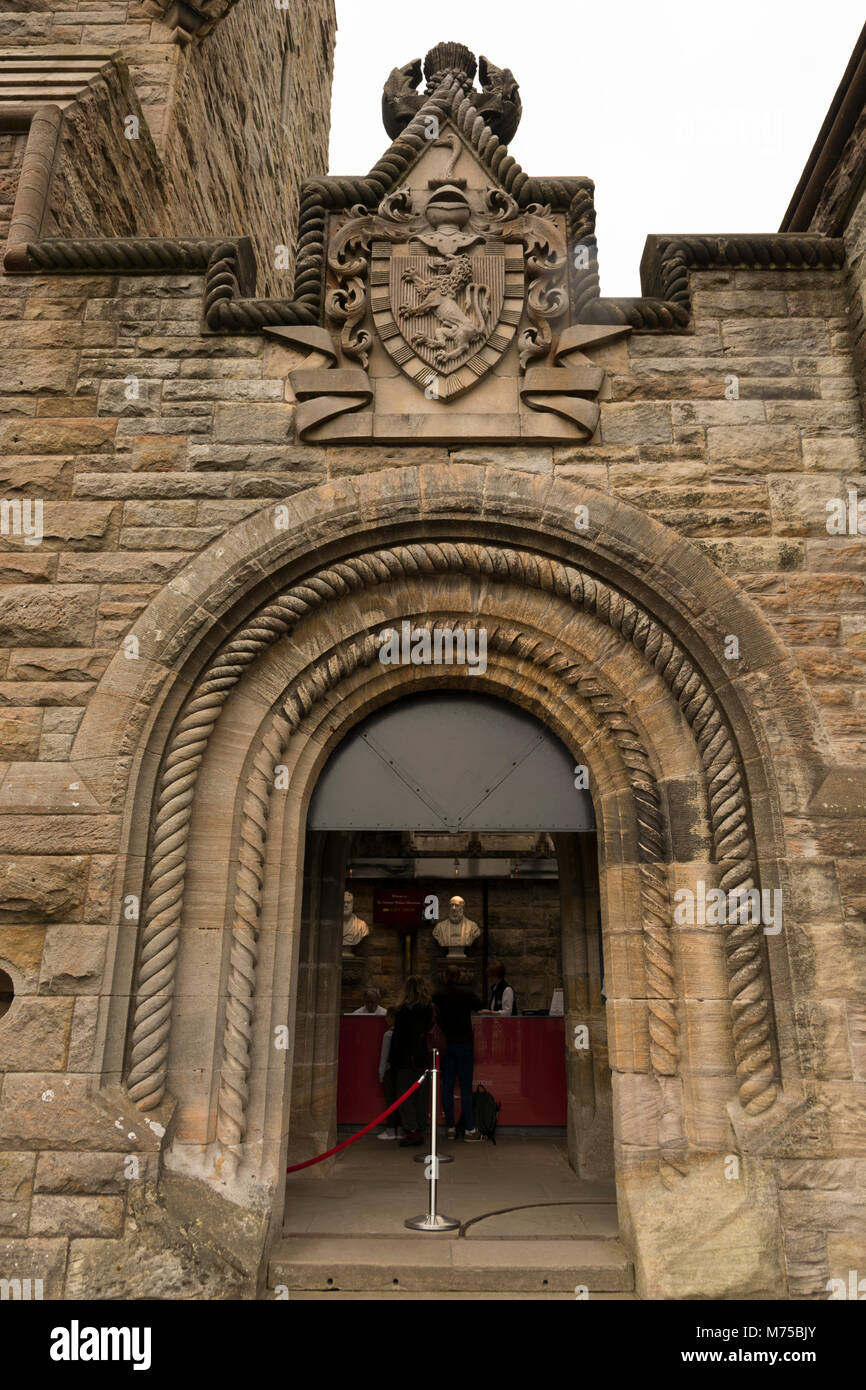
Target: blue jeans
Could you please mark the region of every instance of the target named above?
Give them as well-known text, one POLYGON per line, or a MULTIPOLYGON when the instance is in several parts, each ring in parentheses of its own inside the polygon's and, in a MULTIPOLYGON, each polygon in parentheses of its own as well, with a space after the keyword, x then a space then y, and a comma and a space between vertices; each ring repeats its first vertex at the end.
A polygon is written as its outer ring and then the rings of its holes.
POLYGON ((474 1062, 474 1046, 472 1042, 456 1043, 449 1043, 441 1065, 441 1073, 444 1109, 447 1129, 454 1127, 454 1097, 455 1075, 459 1081, 463 1117, 468 1131, 474 1128, 472 1091, 474 1062))

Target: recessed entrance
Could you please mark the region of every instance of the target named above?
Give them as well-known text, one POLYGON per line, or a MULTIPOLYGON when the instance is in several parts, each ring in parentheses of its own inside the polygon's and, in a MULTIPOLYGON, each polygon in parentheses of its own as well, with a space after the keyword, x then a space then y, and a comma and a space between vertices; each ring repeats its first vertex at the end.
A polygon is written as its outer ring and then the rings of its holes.
MULTIPOLYGON (((212 561, 191 564, 182 601, 174 587, 153 604, 145 630, 169 632, 178 669, 155 704, 151 686, 115 659, 76 736, 75 756, 99 768, 112 755, 118 690, 131 694, 125 747, 135 748, 135 786, 124 821, 125 897, 141 907, 138 930, 118 935, 100 1066, 105 1077, 125 1077, 131 1100, 149 1114, 175 1103, 164 1171, 210 1185, 221 1225, 259 1213, 244 1279, 258 1279, 262 1257, 283 1232, 287 1162, 319 1153, 336 1137, 343 899, 354 833, 370 833, 369 812, 354 826, 307 825, 329 764, 368 719, 423 695, 486 698, 537 719, 565 748, 563 795, 574 788, 574 767, 587 762, 597 831, 554 826, 549 793, 535 825, 519 820, 498 832, 551 835, 559 883, 565 1033, 590 1018, 590 1052, 566 1051, 569 1156, 578 1173, 610 1173, 612 1109, 618 1214, 641 1294, 706 1297, 782 1288, 772 1161, 764 1161, 763 1115, 783 1101, 782 1074, 796 1067, 791 1001, 780 940, 762 935, 760 924, 680 925, 674 918, 675 895, 719 882, 731 891, 784 878, 783 799, 765 767, 766 747, 784 748, 798 787, 807 786, 809 761, 797 744, 812 711, 790 693, 780 643, 764 623, 766 659, 740 677, 723 671, 719 635, 759 623, 752 607, 726 590, 700 552, 615 498, 596 497, 593 533, 576 539, 573 523, 580 487, 479 465, 442 471, 408 464, 313 490, 298 533, 279 536, 265 511, 237 527, 235 555, 257 555, 254 573, 241 564, 214 590, 212 561), (380 662, 382 624, 477 632, 480 621, 487 629, 486 669, 380 662), (221 614, 221 629, 189 651, 202 609, 221 614), (746 1184, 725 1179, 725 1157, 754 1157, 746 1184), (607 998, 602 1010, 598 907, 607 998)), ((423 833, 465 833, 466 798, 423 833)), ((489 836, 482 806, 475 832, 489 836)), ((397 834, 420 825, 401 817, 397 834)))
MULTIPOLYGON (((477 932, 456 963, 463 983, 488 1005, 490 965, 501 960, 518 1001, 516 1017, 475 1017, 475 1084, 485 1085, 502 1105, 495 1145, 440 1141, 457 1162, 443 1170, 442 1203, 462 1223, 454 1238, 478 1262, 501 1239, 558 1243, 525 1257, 534 1270, 512 1288, 565 1290, 589 1279, 597 1291, 630 1288, 630 1267, 618 1243, 613 1166, 612 1105, 604 1013, 604 975, 595 820, 584 768, 539 721, 505 702, 481 695, 447 691, 403 698, 368 717, 333 753, 318 782, 309 812, 288 1162, 301 1162, 360 1128, 386 1106, 377 1066, 388 1021, 365 1007, 375 989, 384 1008, 397 1005, 407 975, 420 975, 434 992, 442 986, 448 956, 432 932, 457 894, 477 932), (343 945, 344 892, 350 893, 347 938, 343 945)), ((363 1243, 397 1236, 423 1243, 403 1230, 403 1219, 424 1203, 424 1182, 412 1151, 372 1133, 334 1159, 288 1178, 283 1244, 272 1262, 272 1282, 294 1281, 295 1288, 369 1288, 332 1243, 340 1237, 363 1243)), ((441 1290, 464 1288, 448 1259, 437 1276, 441 1290)), ((412 1259, 407 1245, 401 1279, 412 1288, 412 1259)), ((385 1276, 372 1260, 367 1269, 374 1282, 385 1276)))

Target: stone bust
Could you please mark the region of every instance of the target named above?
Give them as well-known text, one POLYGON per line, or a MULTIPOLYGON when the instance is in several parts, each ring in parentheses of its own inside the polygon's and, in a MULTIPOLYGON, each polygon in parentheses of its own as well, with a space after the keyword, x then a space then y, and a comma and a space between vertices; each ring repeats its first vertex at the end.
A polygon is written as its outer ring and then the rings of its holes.
POLYGON ((352 893, 346 891, 344 897, 342 943, 344 953, 349 953, 370 933, 366 922, 354 914, 354 901, 352 893))
POLYGON ((440 946, 447 948, 449 958, 460 958, 464 956, 466 947, 470 946, 482 934, 477 924, 465 916, 465 900, 459 896, 455 896, 450 899, 448 917, 437 922, 433 932, 434 938, 440 946))

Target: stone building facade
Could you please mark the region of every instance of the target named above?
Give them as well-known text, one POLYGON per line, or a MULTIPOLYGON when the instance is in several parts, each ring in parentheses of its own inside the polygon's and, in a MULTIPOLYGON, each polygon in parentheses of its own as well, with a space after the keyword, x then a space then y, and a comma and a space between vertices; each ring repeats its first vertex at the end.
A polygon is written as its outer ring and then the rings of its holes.
POLYGON ((369 711, 417 690, 479 690, 534 713, 588 769, 598 829, 598 871, 562 851, 562 956, 568 1025, 588 1020, 611 1100, 569 1082, 574 1127, 604 1110, 622 1229, 642 1298, 826 1297, 827 1280, 866 1268, 866 1043, 863 792, 866 757, 863 454, 863 116, 841 101, 782 233, 650 237, 638 300, 599 296, 591 181, 528 175, 506 151, 521 111, 512 74, 455 46, 433 48, 426 63, 393 70, 383 106, 391 147, 366 177, 324 178, 334 14, 329 0, 281 9, 217 0, 192 6, 123 2, 92 10, 34 5, 0 18, 0 151, 6 251, 0 290, 2 765, 0 784, 0 1000, 0 1272, 43 1279, 50 1297, 256 1297, 281 1215, 286 1154, 300 1103, 291 1086, 298 1055, 327 1072, 333 1057, 312 1042, 317 963, 338 959, 342 864, 327 844, 305 841, 306 808, 327 757, 369 711), (476 680, 437 666, 381 667, 376 634, 402 621, 487 627, 490 661, 476 680), (683 920, 676 904, 715 889, 782 895, 783 921, 683 920), (599 896, 607 1005, 586 943, 596 916, 577 908, 579 886, 599 896))

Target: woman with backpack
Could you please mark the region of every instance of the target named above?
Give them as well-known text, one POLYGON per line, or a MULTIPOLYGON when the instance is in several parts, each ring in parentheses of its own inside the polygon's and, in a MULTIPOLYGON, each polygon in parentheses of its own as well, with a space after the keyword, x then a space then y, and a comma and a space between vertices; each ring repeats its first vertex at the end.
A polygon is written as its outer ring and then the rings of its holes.
MULTIPOLYGON (((396 1094, 402 1094, 428 1067, 428 1035, 435 1022, 435 1011, 426 981, 419 975, 410 975, 405 982, 397 1007, 389 1058, 390 1064, 396 1073, 396 1094)), ((399 1108, 400 1123, 406 1132, 400 1143, 402 1147, 418 1145, 424 1142, 423 1128, 426 1121, 428 1104, 428 1081, 426 1077, 424 1083, 399 1108)))

